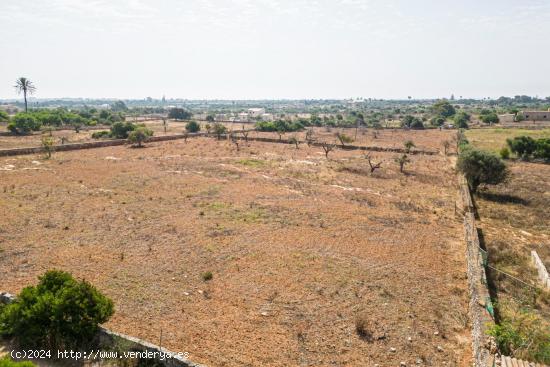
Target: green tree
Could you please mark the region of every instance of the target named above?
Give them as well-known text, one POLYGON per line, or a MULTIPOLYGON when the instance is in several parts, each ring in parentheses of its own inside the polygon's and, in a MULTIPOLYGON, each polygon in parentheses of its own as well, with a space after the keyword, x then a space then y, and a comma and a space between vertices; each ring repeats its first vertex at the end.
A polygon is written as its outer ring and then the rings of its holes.
POLYGON ((403 173, 404 173, 404 165, 410 162, 410 160, 407 155, 408 154, 404 154, 400 156, 396 158, 395 157, 395 161, 400 167, 400 172, 403 173))
POLYGON ((142 143, 146 141, 153 135, 153 131, 145 127, 139 127, 134 130, 128 133, 128 140, 134 145, 132 146, 142 147, 142 143))
POLYGON ((0 122, 5 122, 9 121, 9 116, 6 111, 2 110, 0 110, 0 122))
POLYGON ((32 114, 28 113, 17 113, 7 125, 8 130, 15 134, 26 134, 32 131, 39 131, 42 125, 32 114))
POLYGON ((168 114, 168 118, 176 120, 187 120, 191 118, 192 116, 191 112, 188 111, 182 108, 171 108, 168 114))
POLYGON ((455 108, 446 100, 444 99, 436 102, 431 108, 433 114, 437 116, 439 116, 445 119, 454 115, 456 112, 455 108))
POLYGON ((546 161, 550 161, 550 138, 542 138, 536 140, 536 149, 534 153, 535 158, 542 159, 546 161))
POLYGON ((188 133, 195 133, 200 131, 200 125, 195 121, 191 121, 186 124, 185 128, 188 133))
POLYGON ((127 106, 124 102, 119 100, 120 101, 117 101, 113 104, 111 106, 111 110, 114 112, 124 112, 128 111, 128 107, 127 106))
POLYGON ((512 152, 522 159, 526 160, 530 159, 530 158, 537 148, 537 144, 535 140, 528 136, 519 136, 512 139, 507 139, 507 144, 512 152))
POLYGON ((36 88, 30 80, 24 77, 21 77, 16 80, 16 82, 15 86, 14 86, 19 94, 23 93, 24 99, 25 108, 25 112, 28 112, 28 108, 27 97, 28 95, 32 95, 36 90, 36 88))
POLYGON ((209 115, 206 117, 206 121, 210 122, 214 122, 215 120, 213 115, 209 115))
POLYGON ((456 113, 453 119, 455 124, 458 128, 461 128, 468 129, 469 126, 468 123, 470 120, 470 115, 465 112, 461 111, 457 113, 456 113))
POLYGON ((124 139, 128 138, 128 133, 136 129, 136 127, 134 124, 127 122, 125 123, 121 122, 117 122, 112 125, 110 129, 111 131, 111 136, 114 138, 120 139, 124 139))
POLYGON ((458 170, 464 174, 473 193, 477 192, 478 188, 481 184, 488 184, 495 185, 504 182, 508 176, 509 172, 505 164, 500 158, 493 154, 485 151, 478 150, 473 148, 467 147, 468 148, 463 148, 459 155, 457 165, 458 170))
POLYGON ((92 339, 98 330, 99 324, 106 322, 113 313, 113 305, 112 301, 99 292, 96 288, 86 281, 77 281, 68 273, 56 270, 50 270, 40 277, 38 285, 24 288, 15 301, 2 308, 0 314, 0 335, 15 337, 22 346, 35 348, 62 349, 78 348, 92 339))
POLYGON ((223 124, 219 123, 215 123, 213 126, 214 133, 217 137, 218 141, 219 140, 221 139, 221 135, 225 134, 227 130, 225 126, 223 124))
POLYGON ((490 111, 490 112, 480 114, 479 118, 483 123, 490 124, 498 123, 499 121, 498 115, 494 112, 490 111))

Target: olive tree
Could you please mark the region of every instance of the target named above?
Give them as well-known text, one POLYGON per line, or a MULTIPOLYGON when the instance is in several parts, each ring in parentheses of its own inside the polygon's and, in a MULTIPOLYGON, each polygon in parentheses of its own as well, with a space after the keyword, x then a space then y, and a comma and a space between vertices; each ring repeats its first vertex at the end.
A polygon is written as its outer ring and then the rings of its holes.
POLYGON ((153 131, 144 127, 138 127, 138 128, 130 132, 128 136, 128 140, 132 143, 134 147, 142 147, 142 143, 146 141, 153 135, 153 131))
POLYGON ((504 182, 508 176, 509 172, 504 162, 499 157, 492 153, 467 147, 469 148, 463 148, 458 157, 457 166, 458 170, 464 174, 470 188, 473 193, 477 192, 478 189, 481 184, 488 184, 495 185, 504 182))

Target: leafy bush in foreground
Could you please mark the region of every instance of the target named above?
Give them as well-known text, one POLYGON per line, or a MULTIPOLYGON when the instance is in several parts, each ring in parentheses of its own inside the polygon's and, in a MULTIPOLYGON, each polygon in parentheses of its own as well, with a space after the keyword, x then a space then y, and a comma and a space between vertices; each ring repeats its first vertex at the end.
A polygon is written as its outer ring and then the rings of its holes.
POLYGON ((31 347, 54 348, 71 348, 80 346, 85 342, 90 341, 97 332, 99 324, 106 322, 113 313, 113 303, 88 282, 75 280, 69 273, 56 270, 52 270, 39 277, 39 285, 24 288, 15 301, 1 309, 0 316, 0 335, 11 336, 15 337, 22 346, 31 347))

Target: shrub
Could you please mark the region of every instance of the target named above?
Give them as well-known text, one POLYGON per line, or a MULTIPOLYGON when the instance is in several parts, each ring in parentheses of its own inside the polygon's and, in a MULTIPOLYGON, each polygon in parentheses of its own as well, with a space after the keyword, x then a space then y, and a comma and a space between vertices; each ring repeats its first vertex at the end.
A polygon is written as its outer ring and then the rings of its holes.
POLYGON ((0 110, 0 122, 5 122, 9 121, 9 116, 6 111, 2 110, 0 110))
POLYGON ((510 155, 510 152, 508 148, 507 147, 503 147, 500 151, 499 153, 501 158, 507 160, 505 159, 509 159, 510 155))
POLYGON ((200 131, 200 125, 195 121, 191 121, 187 123, 185 127, 186 131, 190 133, 195 133, 200 131))
POLYGON ((541 327, 541 322, 535 315, 531 314, 527 311, 522 311, 513 318, 506 318, 499 323, 491 327, 487 332, 489 335, 493 335, 501 353, 511 356, 523 359, 528 359, 532 361, 546 364, 550 363, 550 332, 541 327))
POLYGON ((201 274, 201 277, 203 281, 209 281, 213 279, 213 273, 210 271, 208 271, 201 274))
POLYGON ((404 142, 404 145, 406 153, 410 153, 411 149, 415 147, 416 147, 413 141, 412 140, 408 140, 404 142))
POLYGON ((454 115, 456 112, 455 108, 446 100, 440 100, 435 103, 434 104, 431 109, 434 115, 446 118, 454 115))
POLYGON ((11 360, 8 356, 4 356, 6 357, 0 358, 0 367, 35 367, 37 366, 33 363, 29 361, 15 361, 11 360))
POLYGON ((7 127, 12 133, 19 134, 26 134, 32 131, 39 131, 42 125, 32 114, 26 113, 17 113, 13 118, 7 127))
POLYGON ((471 190, 475 193, 481 184, 490 184, 495 185, 505 181, 509 173, 507 167, 501 159, 492 153, 471 148, 463 148, 459 155, 457 163, 457 167, 466 177, 468 183, 471 190))
POLYGON ((22 346, 56 349, 80 347, 84 342, 91 341, 98 329, 98 325, 107 321, 113 313, 113 303, 88 282, 75 280, 69 273, 52 269, 39 278, 39 284, 35 286, 30 286, 23 289, 16 300, 2 309, 0 315, 0 334, 15 337, 22 346))
POLYGON ((213 126, 213 130, 215 135, 217 136, 218 140, 221 139, 221 135, 225 134, 227 130, 225 126, 223 124, 219 123, 215 123, 213 126))
POLYGON ((515 153, 519 157, 523 159, 528 160, 533 154, 537 147, 536 141, 532 138, 527 136, 519 136, 512 139, 507 139, 507 143, 510 148, 511 152, 515 153))
POLYGON ((111 136, 114 138, 120 139, 124 139, 128 138, 128 133, 136 129, 136 127, 134 124, 127 122, 126 123, 122 122, 115 122, 111 127, 111 136))
POLYGON ((52 153, 54 150, 54 141, 53 137, 44 135, 41 139, 41 144, 43 148, 46 153, 46 158, 50 158, 52 153))
POLYGON ((337 133, 336 136, 344 148, 345 144, 351 143, 353 142, 353 138, 345 134, 341 133, 337 133))
POLYGON ((142 147, 142 143, 148 140, 149 137, 153 135, 153 131, 145 127, 139 127, 129 133, 128 135, 128 139, 133 145, 138 147, 142 147))
POLYGON ((111 136, 111 132, 109 131, 103 130, 105 131, 97 131, 92 133, 92 138, 95 139, 110 138, 111 136))
POLYGON ((536 149, 534 153, 535 158, 543 159, 546 161, 550 161, 550 138, 540 138, 542 139, 537 139, 536 144, 536 149))

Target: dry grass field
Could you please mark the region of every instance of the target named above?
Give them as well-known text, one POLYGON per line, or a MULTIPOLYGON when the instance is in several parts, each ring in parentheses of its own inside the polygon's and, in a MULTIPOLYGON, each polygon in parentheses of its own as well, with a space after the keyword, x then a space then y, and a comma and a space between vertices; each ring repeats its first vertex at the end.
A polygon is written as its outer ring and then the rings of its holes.
MULTIPOLYGON (((143 149, 116 147, 56 153, 47 161, 38 156, 0 157, 0 290, 16 293, 48 269, 59 267, 91 282, 113 299, 117 310, 107 327, 157 343, 162 332, 162 346, 174 351, 189 352, 191 360, 213 366, 372 366, 416 365, 437 366, 469 366, 471 354, 467 309, 465 250, 461 220, 453 214, 457 191, 452 159, 439 155, 414 155, 402 175, 392 153, 373 153, 374 161, 384 161, 382 168, 371 174, 362 152, 334 150, 327 161, 321 148, 252 142, 238 150, 229 142, 203 138, 149 144, 143 149)), ((437 146, 445 137, 437 130, 413 136, 418 145, 437 146)), ((404 137, 395 132, 393 145, 401 145, 404 137)))
POLYGON ((500 149, 506 146, 506 139, 521 136, 529 136, 534 139, 545 138, 550 138, 550 128, 542 129, 503 128, 496 128, 492 129, 486 128, 481 129, 472 129, 466 130, 466 136, 470 143, 480 149, 491 151, 495 153, 499 153, 500 149))
MULTIPOLYGON (((524 162, 508 162, 512 177, 504 184, 486 189, 477 196, 476 203, 480 219, 478 226, 482 231, 484 240, 489 256, 489 265, 505 272, 533 286, 541 288, 536 271, 531 259, 531 250, 536 250, 544 264, 550 269, 550 210, 550 165, 524 162)), ((517 317, 521 311, 527 311, 535 317, 547 331, 550 326, 550 292, 537 293, 530 287, 493 269, 491 275, 503 317, 517 317)))

